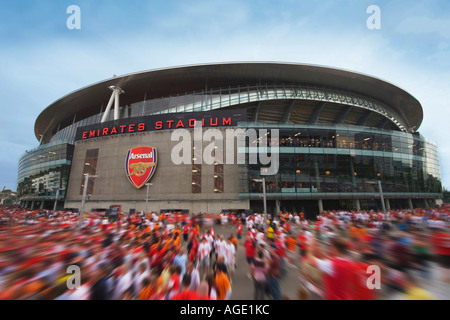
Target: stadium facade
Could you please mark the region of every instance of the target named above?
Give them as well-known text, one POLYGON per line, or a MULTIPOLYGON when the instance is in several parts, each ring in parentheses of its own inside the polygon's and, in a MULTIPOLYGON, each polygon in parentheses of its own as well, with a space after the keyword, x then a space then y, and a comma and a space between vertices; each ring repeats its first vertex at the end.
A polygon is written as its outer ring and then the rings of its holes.
MULTIPOLYGON (((289 210, 314 214, 326 209, 381 209, 383 198, 386 209, 436 206, 442 197, 440 171, 437 146, 423 137, 418 131, 423 119, 423 107, 413 96, 398 87, 379 79, 353 72, 311 65, 280 63, 222 63, 179 67, 142 72, 116 77, 88 86, 64 96, 43 110, 35 122, 35 134, 40 146, 20 157, 18 173, 18 190, 22 205, 28 208, 65 208, 80 209, 83 199, 85 211, 104 211, 117 204, 123 212, 146 210, 187 210, 192 213, 228 210, 263 210, 262 183, 254 180, 265 177, 268 211, 289 210), (233 152, 245 155, 245 163, 216 162, 207 164, 197 162, 194 140, 190 163, 175 164, 170 156, 179 143, 173 139, 174 130, 184 129, 193 134, 195 123, 202 123, 203 133, 212 128, 226 135, 228 129, 256 130, 267 129, 267 133, 253 141, 248 138, 244 147, 235 146, 233 152), (276 143, 278 148, 279 167, 276 173, 262 176, 268 163, 248 161, 262 147, 257 143, 262 139, 276 143), (270 139, 270 132, 278 132, 278 139, 270 139), (139 156, 139 147, 151 148, 139 156)), ((220 148, 222 158, 230 150, 220 148)), ((204 141, 202 147, 206 148, 211 142, 204 141)))

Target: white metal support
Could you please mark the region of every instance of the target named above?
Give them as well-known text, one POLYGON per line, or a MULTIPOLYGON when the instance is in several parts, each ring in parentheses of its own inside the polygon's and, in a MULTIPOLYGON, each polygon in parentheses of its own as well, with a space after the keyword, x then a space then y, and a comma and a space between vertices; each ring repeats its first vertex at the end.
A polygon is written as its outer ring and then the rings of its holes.
POLYGON ((110 86, 109 89, 113 91, 111 95, 110 99, 103 115, 101 122, 102 123, 106 122, 109 117, 109 113, 110 113, 113 102, 115 102, 114 111, 114 120, 119 120, 120 116, 119 110, 120 106, 120 104, 119 95, 125 92, 119 87, 117 86, 110 86))

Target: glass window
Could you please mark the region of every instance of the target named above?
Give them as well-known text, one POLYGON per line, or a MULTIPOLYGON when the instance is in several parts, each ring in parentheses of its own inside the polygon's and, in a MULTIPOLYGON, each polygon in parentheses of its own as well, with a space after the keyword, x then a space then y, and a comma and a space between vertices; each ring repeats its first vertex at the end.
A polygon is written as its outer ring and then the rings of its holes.
MULTIPOLYGON (((95 175, 96 171, 99 151, 98 147, 97 149, 88 149, 86 152, 85 160, 82 179, 81 183, 80 194, 81 195, 83 195, 85 179, 86 174, 93 175, 95 175)), ((95 179, 93 178, 89 178, 88 181, 87 190, 87 194, 93 194, 94 190, 94 183, 95 179)))
POLYGON ((201 179, 202 165, 200 164, 196 164, 195 162, 198 156, 199 157, 200 157, 200 153, 196 151, 195 146, 193 149, 194 158, 193 156, 192 169, 192 193, 201 193, 201 179))
MULTIPOLYGON (((218 161, 215 161, 214 166, 214 192, 217 193, 223 193, 224 191, 224 165, 218 161)), ((215 151, 215 158, 218 159, 223 159, 223 151, 216 147, 214 153, 215 151)))

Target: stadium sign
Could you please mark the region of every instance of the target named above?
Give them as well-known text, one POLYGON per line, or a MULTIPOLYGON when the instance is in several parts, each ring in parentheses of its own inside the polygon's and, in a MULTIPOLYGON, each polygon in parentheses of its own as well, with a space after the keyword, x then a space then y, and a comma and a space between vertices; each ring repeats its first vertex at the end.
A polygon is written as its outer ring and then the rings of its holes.
POLYGON ((219 111, 167 114, 141 117, 126 118, 115 121, 111 121, 78 128, 76 134, 75 141, 86 140, 94 138, 119 135, 122 134, 129 134, 153 131, 171 130, 178 129, 192 129, 201 124, 203 128, 212 127, 231 127, 236 126, 239 121, 247 121, 245 112, 238 110, 221 110, 219 111))

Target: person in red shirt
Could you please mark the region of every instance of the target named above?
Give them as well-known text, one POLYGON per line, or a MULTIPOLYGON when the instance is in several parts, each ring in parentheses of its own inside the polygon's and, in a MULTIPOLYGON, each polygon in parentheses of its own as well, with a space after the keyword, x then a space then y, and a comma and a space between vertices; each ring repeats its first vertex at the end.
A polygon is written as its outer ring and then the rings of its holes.
POLYGON ((301 257, 305 257, 308 249, 308 240, 304 233, 304 230, 300 230, 299 232, 298 239, 297 237, 298 242, 299 252, 301 257))
POLYGON ((286 246, 284 242, 281 237, 282 236, 276 236, 276 238, 275 245, 277 249, 277 254, 280 259, 281 269, 281 277, 284 278, 286 274, 286 260, 285 262, 286 256, 286 246))
POLYGON ((291 232, 291 229, 290 224, 287 220, 284 225, 284 229, 288 232, 291 232))
POLYGON ((331 242, 335 253, 331 256, 325 255, 320 248, 320 244, 316 244, 315 239, 311 247, 310 256, 307 261, 312 266, 321 270, 324 274, 323 283, 324 281, 325 300, 351 300, 355 299, 355 284, 358 281, 356 276, 359 272, 355 263, 347 257, 347 249, 345 241, 339 238, 333 238, 331 242))
POLYGON ((197 257, 198 247, 199 249, 199 243, 198 236, 194 236, 190 244, 188 259, 188 261, 195 261, 197 257))
POLYGON ((238 222, 237 229, 237 235, 239 236, 237 236, 239 240, 242 238, 243 229, 242 224, 241 222, 238 222))
POLYGON ((171 299, 172 300, 200 300, 200 298, 197 293, 197 292, 193 291, 190 289, 191 277, 188 273, 183 276, 182 283, 182 287, 180 292, 174 295, 171 299))
POLYGON ((370 289, 367 284, 368 276, 367 272, 369 265, 363 262, 356 262, 354 268, 356 272, 355 277, 354 291, 353 300, 376 300, 376 290, 370 289))
POLYGON ((256 245, 255 240, 250 236, 252 235, 247 235, 247 237, 244 244, 245 249, 245 253, 246 257, 249 267, 249 271, 248 275, 250 275, 250 270, 254 260, 255 256, 256 248, 255 250, 256 245))
POLYGON ((320 220, 322 220, 319 216, 319 220, 315 223, 315 228, 317 236, 320 237, 320 229, 322 221, 320 220))
POLYGON ((194 237, 199 235, 197 230, 196 226, 192 226, 190 230, 190 233, 189 240, 192 240, 194 237))
POLYGON ((188 237, 190 230, 190 226, 187 224, 186 223, 183 227, 183 238, 184 242, 187 242, 188 241, 188 237))
MULTIPOLYGON (((179 293, 180 289, 180 280, 181 268, 182 267, 173 265, 169 268, 171 268, 171 274, 167 289, 168 291, 168 298, 170 299, 178 293, 179 293)), ((189 280, 189 286, 190 284, 190 278, 189 280)))
POLYGON ((236 217, 233 213, 231 216, 231 221, 233 228, 236 221, 236 217))
POLYGON ((433 233, 430 238, 433 252, 437 255, 438 260, 441 267, 442 268, 443 282, 450 284, 450 234, 445 232, 440 229, 434 229, 433 233))

